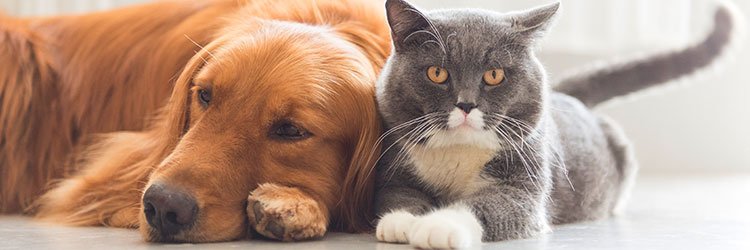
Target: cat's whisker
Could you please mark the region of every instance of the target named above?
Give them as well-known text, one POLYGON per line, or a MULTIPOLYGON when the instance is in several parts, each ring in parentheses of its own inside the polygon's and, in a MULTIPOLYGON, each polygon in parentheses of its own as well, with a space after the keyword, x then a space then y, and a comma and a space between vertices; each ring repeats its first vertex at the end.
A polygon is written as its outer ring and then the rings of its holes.
POLYGON ((413 32, 404 38, 403 42, 405 42, 409 40, 412 36, 420 34, 428 34, 435 38, 427 41, 434 41, 441 49, 445 49, 443 48, 443 44, 439 41, 436 39, 440 39, 438 37, 434 35, 431 31, 425 30, 419 30, 413 32))
POLYGON ((437 41, 433 40, 428 40, 426 41, 421 44, 420 43, 420 47, 425 45, 429 43, 434 43, 438 46, 440 46, 440 45, 437 41))
MULTIPOLYGON (((568 175, 568 170, 566 166, 565 167, 565 162, 560 152, 560 148, 552 146, 549 141, 543 140, 541 138, 537 138, 533 136, 528 136, 523 139, 530 140, 542 144, 543 147, 549 148, 552 155, 553 162, 550 162, 549 165, 561 170, 567 181, 572 190, 576 190, 573 184, 568 175)), ((511 117, 500 114, 493 114, 493 116, 498 117, 502 117, 503 119, 514 123, 515 127, 522 131, 531 135, 535 134, 536 129, 529 125, 525 122, 521 120, 511 117)), ((536 149, 534 153, 537 154, 536 149)), ((501 125, 505 125, 502 122, 501 125)))
MULTIPOLYGON (((514 123, 513 125, 514 125, 523 132, 528 134, 531 135, 536 134, 536 130, 531 126, 521 120, 506 116, 504 116, 499 114, 496 116, 503 117, 507 120, 514 123)), ((529 137, 525 137, 525 139, 529 139, 536 142, 548 144, 550 143, 548 141, 544 141, 539 138, 538 138, 531 136, 527 136, 529 137)))
POLYGON ((410 136, 418 130, 421 126, 425 126, 426 123, 421 123, 423 124, 416 125, 418 126, 403 135, 395 140, 394 142, 389 145, 386 149, 382 151, 380 156, 379 157, 376 162, 380 161, 385 154, 393 147, 399 144, 401 141, 410 136))
POLYGON ((532 184, 533 185, 538 188, 542 187, 536 183, 535 178, 536 180, 536 176, 535 174, 531 172, 530 168, 528 167, 529 163, 526 160, 524 156, 510 137, 509 135, 508 135, 500 129, 498 128, 493 128, 496 132, 500 134, 504 139, 506 141, 511 145, 512 150, 514 150, 520 159, 523 166, 532 184))
MULTIPOLYGON (((447 49, 444 41, 439 31, 432 22, 428 21, 427 23, 428 23, 432 32, 428 31, 427 32, 435 38, 439 42, 441 49, 445 56, 446 54, 447 56, 447 49)), ((426 16, 419 11, 415 9, 406 9, 418 15, 424 19, 425 20, 430 20, 426 16)), ((404 41, 408 40, 409 36, 411 36, 411 34, 405 38, 404 41)))
MULTIPOLYGON (((538 183, 538 172, 541 166, 536 157, 532 157, 526 152, 525 148, 533 149, 534 148, 524 146, 526 145, 522 143, 519 149, 518 143, 514 143, 514 149, 517 153, 532 182, 538 189, 540 186, 538 183)), ((505 133, 506 137, 510 137, 509 134, 505 133)))
POLYGON ((383 133, 378 139, 375 144, 377 146, 390 134, 402 129, 426 119, 429 119, 432 114, 428 114, 403 123, 394 127, 383 133))
POLYGON ((529 162, 533 161, 531 165, 532 167, 532 171, 536 172, 537 171, 542 168, 542 166, 540 162, 539 164, 538 157, 532 157, 535 156, 540 155, 538 151, 533 147, 532 146, 527 144, 525 139, 520 135, 514 131, 510 129, 508 129, 506 125, 505 124, 501 124, 502 127, 506 129, 511 131, 520 141, 521 143, 521 147, 522 157, 529 158, 529 162), (526 152, 525 148, 526 148, 532 151, 532 154, 530 155, 526 152))
MULTIPOLYGON (((408 145, 408 142, 412 141, 415 135, 417 135, 420 131, 424 131, 427 127, 434 126, 433 123, 436 121, 433 119, 426 119, 428 120, 419 125, 407 133, 402 136, 390 145, 381 155, 381 157, 392 147, 400 143, 405 140, 406 142, 400 148, 399 152, 396 153, 396 157, 390 164, 387 168, 385 172, 386 175, 394 168, 401 165, 403 163, 403 159, 406 155, 404 154, 406 147, 404 146, 408 145)), ((387 179, 390 180, 391 176, 387 179)), ((379 157, 378 161, 381 159, 379 157)))
POLYGON ((403 166, 404 161, 410 156, 417 144, 413 142, 413 138, 418 138, 422 136, 427 132, 433 130, 437 125, 433 123, 437 120, 429 120, 423 124, 424 128, 420 129, 416 129, 409 132, 412 134, 406 141, 397 154, 395 160, 391 164, 386 172, 389 176, 386 181, 386 183, 389 182, 395 172, 396 171, 390 172, 390 169, 396 166, 403 166))
MULTIPOLYGON (((427 136, 431 134, 435 131, 439 129, 440 123, 438 123, 432 125, 428 128, 424 130, 424 131, 418 138, 420 137, 427 136)), ((418 143, 411 143, 408 148, 404 156, 408 156, 412 155, 413 151, 417 147, 418 143)), ((427 147, 422 147, 423 154, 425 150, 428 150, 427 147)), ((406 159, 401 159, 401 163, 406 159)), ((388 179, 392 178, 392 176, 388 179)))
POLYGON ((374 146, 372 147, 374 148, 378 147, 383 141, 388 136, 393 133, 416 123, 418 123, 426 119, 429 119, 434 116, 439 115, 439 114, 434 113, 431 113, 424 115, 405 122, 396 126, 395 126, 382 134, 376 141, 374 146))
MULTIPOLYGON (((529 136, 525 138, 542 144, 551 150, 552 155, 555 162, 551 162, 550 165, 557 168, 561 169, 562 172, 570 186, 572 190, 576 190, 575 189, 568 175, 568 171, 563 158, 559 151, 560 149, 551 145, 550 146, 550 142, 534 137, 529 136)), ((525 122, 521 120, 511 117, 500 114, 493 114, 494 116, 499 117, 514 123, 517 128, 529 134, 533 134, 536 130, 529 125, 525 122)))
MULTIPOLYGON (((374 149, 380 146, 385 138, 391 134, 397 131, 405 128, 416 123, 418 123, 426 119, 430 119, 432 117, 441 115, 438 113, 429 113, 424 115, 405 122, 394 127, 383 133, 378 139, 373 146, 374 149)), ((377 164, 389 149, 395 145, 395 141, 393 145, 392 143, 387 149, 382 151, 378 157, 374 164, 377 164)), ((369 178, 375 170, 375 167, 372 167, 365 176, 369 178)), ((376 150, 371 150, 372 154, 370 154, 368 159, 371 159, 373 157, 376 150)))
POLYGON ((536 138, 530 137, 525 137, 515 131, 510 128, 507 127, 508 125, 502 123, 499 125, 503 128, 504 128, 512 133, 518 138, 521 143, 521 147, 523 148, 526 147, 535 152, 532 152, 536 154, 538 153, 536 149, 535 148, 530 146, 526 141, 527 139, 531 139, 533 140, 536 138))
POLYGON ((512 65, 513 63, 513 56, 511 52, 506 48, 505 47, 507 46, 503 46, 503 48, 500 48, 508 55, 508 59, 509 63, 508 64, 512 65))

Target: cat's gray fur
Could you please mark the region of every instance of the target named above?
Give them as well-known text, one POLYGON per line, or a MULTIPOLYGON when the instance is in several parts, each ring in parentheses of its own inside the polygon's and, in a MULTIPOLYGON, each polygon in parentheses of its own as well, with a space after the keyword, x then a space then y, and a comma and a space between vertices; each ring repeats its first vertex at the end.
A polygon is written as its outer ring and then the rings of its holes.
MULTIPOLYGON (((562 80, 554 87, 550 87, 544 69, 534 55, 534 44, 544 35, 558 15, 559 2, 523 12, 501 13, 469 9, 442 10, 422 12, 403 0, 387 0, 386 7, 394 41, 394 51, 386 66, 376 87, 380 113, 388 130, 383 142, 385 152, 378 164, 376 211, 381 216, 391 211, 402 210, 418 215, 458 203, 467 204, 483 227, 483 241, 494 241, 528 237, 547 229, 548 225, 598 219, 609 216, 627 193, 637 168, 628 140, 613 122, 588 110, 602 102, 680 77, 711 64, 728 44, 734 27, 730 12, 724 6, 716 9, 714 30, 703 42, 685 49, 588 71, 562 80), (458 102, 472 102, 484 113, 484 128, 497 138, 486 138, 491 143, 497 141, 493 157, 483 165, 479 173, 481 184, 463 183, 473 188, 460 188, 456 193, 445 189, 455 188, 430 183, 416 171, 412 157, 415 149, 428 150, 447 145, 434 137, 437 131, 449 129, 446 121, 458 102), (500 85, 492 87, 482 84, 483 72, 496 68, 504 69, 508 77, 500 85), (426 76, 426 69, 434 64, 450 71, 450 79, 444 84, 433 83, 426 76)), ((488 142, 472 139, 479 145, 488 142)))

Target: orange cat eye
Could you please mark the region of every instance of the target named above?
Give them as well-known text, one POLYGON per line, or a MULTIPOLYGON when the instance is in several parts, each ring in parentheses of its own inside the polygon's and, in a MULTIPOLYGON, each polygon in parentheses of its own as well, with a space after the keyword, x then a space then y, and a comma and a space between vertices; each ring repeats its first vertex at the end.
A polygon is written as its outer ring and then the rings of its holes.
POLYGON ((443 83, 447 80, 448 76, 449 75, 447 70, 441 67, 436 66, 432 66, 428 68, 427 73, 428 77, 432 82, 437 83, 443 83))
POLYGON ((487 85, 493 86, 497 85, 503 81, 505 77, 505 74, 503 69, 493 69, 495 70, 490 70, 485 72, 483 77, 484 81, 487 85))

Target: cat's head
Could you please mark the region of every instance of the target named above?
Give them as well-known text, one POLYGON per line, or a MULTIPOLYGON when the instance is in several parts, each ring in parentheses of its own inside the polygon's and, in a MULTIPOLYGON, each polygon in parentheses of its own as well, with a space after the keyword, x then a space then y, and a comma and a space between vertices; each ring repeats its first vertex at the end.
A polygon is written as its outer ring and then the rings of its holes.
POLYGON ((377 88, 380 110, 387 124, 401 140, 424 144, 431 147, 439 147, 464 144, 498 149, 504 140, 512 140, 537 124, 543 111, 546 92, 546 76, 544 70, 534 55, 533 48, 550 27, 558 12, 560 4, 556 3, 521 12, 501 13, 472 9, 457 9, 422 12, 404 0, 387 0, 386 5, 395 50, 381 75, 377 88))

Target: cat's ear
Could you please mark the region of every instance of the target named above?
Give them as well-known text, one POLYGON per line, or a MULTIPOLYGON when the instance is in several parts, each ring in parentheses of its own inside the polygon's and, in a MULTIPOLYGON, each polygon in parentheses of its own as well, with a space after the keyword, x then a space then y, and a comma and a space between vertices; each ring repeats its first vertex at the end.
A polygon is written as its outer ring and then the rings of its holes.
POLYGON ((387 0, 385 4, 387 14, 387 18, 391 31, 393 43, 396 51, 402 51, 414 45, 420 45, 431 39, 436 39, 434 26, 430 20, 420 11, 415 7, 406 1, 402 0, 387 0))
POLYGON ((532 41, 542 37, 546 34, 553 25, 559 15, 561 7, 561 2, 557 2, 551 4, 540 6, 526 11, 511 13, 511 24, 515 32, 525 36, 532 41))

